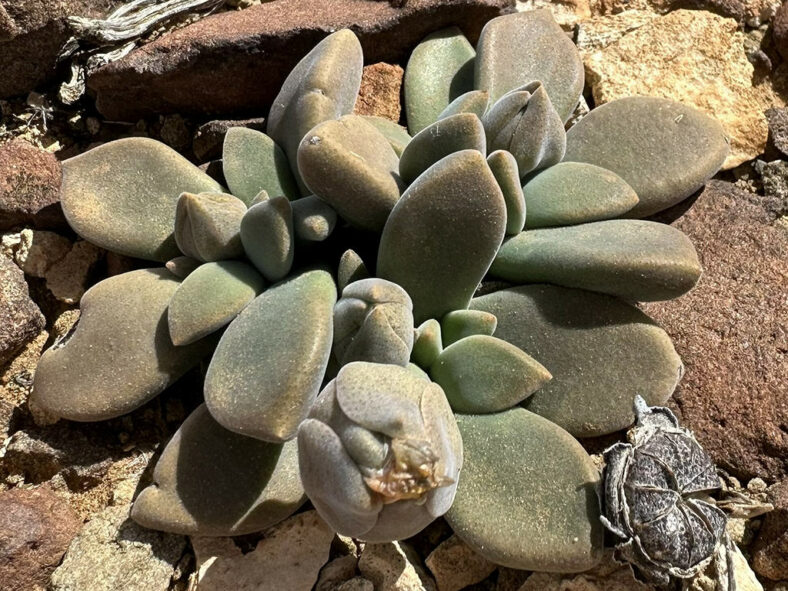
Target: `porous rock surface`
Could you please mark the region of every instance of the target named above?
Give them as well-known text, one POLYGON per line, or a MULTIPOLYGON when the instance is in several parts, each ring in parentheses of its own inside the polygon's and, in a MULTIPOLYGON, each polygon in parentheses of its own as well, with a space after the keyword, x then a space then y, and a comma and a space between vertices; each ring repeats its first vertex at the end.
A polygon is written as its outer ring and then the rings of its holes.
POLYGON ((771 106, 780 105, 781 101, 766 84, 753 87, 753 65, 748 61, 744 46, 744 34, 737 31, 737 22, 705 11, 678 10, 638 28, 607 47, 584 58, 586 73, 597 105, 627 96, 642 95, 663 97, 696 107, 719 119, 730 139, 730 153, 723 168, 732 168, 763 153, 768 136, 768 124, 762 111, 771 106))
POLYGON ((496 569, 496 565, 490 562, 475 552, 456 535, 452 536, 437 546, 426 559, 425 563, 432 573, 440 591, 458 591, 485 579, 496 569))
POLYGON ((51 591, 72 591, 86 589, 94 591, 166 591, 169 587, 175 568, 186 547, 186 538, 143 528, 129 519, 130 504, 108 507, 94 517, 85 525, 69 547, 61 565, 54 572, 51 579, 51 591))
POLYGON ((788 580, 788 480, 784 480, 769 490, 771 501, 776 509, 765 516, 763 524, 753 547, 753 567, 758 574, 771 580, 788 580))
POLYGON ((786 386, 783 371, 788 344, 785 323, 788 312, 785 292, 788 282, 785 263, 788 258, 788 228, 777 217, 764 198, 739 189, 727 182, 711 181, 692 207, 673 224, 688 235, 697 248, 704 272, 696 288, 678 300, 643 305, 644 310, 669 333, 687 369, 670 405, 677 410, 682 424, 693 431, 701 444, 720 467, 742 478, 762 477, 768 481, 780 480, 788 475, 788 408, 785 404, 786 386))
POLYGON ((359 36, 367 63, 399 60, 428 33, 452 25, 459 25, 474 43, 485 22, 513 8, 514 0, 410 0, 406 3, 360 0, 337 0, 328 4, 323 0, 277 0, 241 11, 216 14, 165 36, 100 69, 89 77, 88 85, 97 92, 97 107, 106 118, 117 120, 135 120, 141 116, 166 112, 195 113, 260 111, 269 105, 292 67, 329 32, 349 27, 359 36))
POLYGON ((773 37, 776 47, 784 59, 788 59, 788 4, 784 3, 778 10, 774 18, 773 27, 773 37))
POLYGON ((198 591, 223 591, 229 589, 238 589, 260 591, 310 591, 317 580, 319 571, 327 560, 334 533, 314 510, 295 515, 270 529, 251 552, 245 554, 228 539, 224 545, 221 539, 192 538, 201 568, 197 587, 198 591))
POLYGON ((371 544, 366 544, 362 550, 358 564, 358 568, 364 578, 372 582, 374 589, 385 589, 395 591, 436 591, 436 585, 434 580, 430 578, 412 557, 412 548, 401 542, 396 541, 387 543, 371 544))
MULTIPOLYGON (((41 228, 60 227, 66 225, 59 203, 59 192, 61 180, 61 166, 54 155, 38 148, 23 140, 19 139, 0 145, 0 230, 6 230, 20 224, 31 224, 41 228)), ((3 47, 0 43, 0 61, 2 63, 3 47)), ((0 62, 0 73, 4 71, 0 62)))
POLYGON ((48 485, 33 489, 16 488, 0 493, 0 580, 3 591, 28 591, 46 587, 51 573, 58 564, 72 539, 80 529, 81 522, 48 485))
POLYGON ((22 346, 33 339, 44 326, 45 319, 38 307, 30 298, 27 284, 24 278, 24 273, 6 256, 0 255, 0 365, 5 363, 22 346))
POLYGON ((383 117, 398 122, 401 114, 400 96, 404 73, 403 68, 399 65, 380 62, 364 67, 359 95, 354 110, 354 114, 383 117))

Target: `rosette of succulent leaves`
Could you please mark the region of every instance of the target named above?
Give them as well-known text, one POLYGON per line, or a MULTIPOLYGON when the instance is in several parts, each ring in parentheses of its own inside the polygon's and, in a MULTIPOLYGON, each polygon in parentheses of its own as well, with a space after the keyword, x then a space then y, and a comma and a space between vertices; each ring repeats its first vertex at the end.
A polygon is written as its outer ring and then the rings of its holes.
POLYGON ((576 438, 601 436, 632 426, 636 393, 652 405, 666 402, 682 375, 682 364, 667 334, 634 304, 678 297, 693 287, 702 272, 694 247, 678 229, 643 218, 679 203, 701 187, 723 164, 728 148, 722 128, 712 117, 667 99, 632 97, 604 104, 564 131, 584 89, 583 66, 576 48, 545 9, 497 17, 485 26, 475 49, 457 28, 438 31, 420 42, 408 60, 404 83, 407 129, 383 118, 353 115, 364 64, 360 42, 349 29, 330 34, 294 67, 269 111, 266 134, 244 128, 230 129, 223 146, 222 179, 216 180, 173 150, 151 139, 129 138, 107 143, 65 162, 61 203, 71 227, 86 240, 117 253, 152 261, 151 267, 107 278, 84 294, 77 328, 42 355, 32 395, 39 406, 67 420, 98 421, 128 413, 151 399, 205 359, 204 403, 187 418, 158 460, 151 484, 138 495, 131 516, 144 526, 191 535, 233 535, 262 530, 294 513, 308 499, 335 531, 373 542, 406 538, 442 514, 459 537, 491 561, 514 568, 558 572, 583 571, 598 562, 604 543, 598 496, 599 472, 576 438))

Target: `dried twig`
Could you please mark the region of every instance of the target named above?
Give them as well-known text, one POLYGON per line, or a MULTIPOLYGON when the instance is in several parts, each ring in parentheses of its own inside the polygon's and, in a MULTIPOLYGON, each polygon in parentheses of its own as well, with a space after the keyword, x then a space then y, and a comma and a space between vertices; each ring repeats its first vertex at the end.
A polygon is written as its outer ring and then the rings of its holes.
POLYGON ((163 23, 181 14, 214 9, 222 4, 225 0, 166 0, 162 2, 158 0, 134 0, 115 11, 105 19, 95 19, 80 17, 70 17, 68 21, 76 37, 99 46, 124 42, 138 38, 163 23))
POLYGON ((73 16, 67 20, 74 34, 61 51, 60 60, 71 58, 71 76, 69 81, 62 84, 58 93, 59 99, 66 104, 73 104, 84 95, 86 72, 90 72, 101 66, 121 58, 130 52, 141 37, 177 17, 199 12, 209 12, 218 8, 224 4, 226 0, 133 0, 114 11, 104 19, 98 19, 73 16))

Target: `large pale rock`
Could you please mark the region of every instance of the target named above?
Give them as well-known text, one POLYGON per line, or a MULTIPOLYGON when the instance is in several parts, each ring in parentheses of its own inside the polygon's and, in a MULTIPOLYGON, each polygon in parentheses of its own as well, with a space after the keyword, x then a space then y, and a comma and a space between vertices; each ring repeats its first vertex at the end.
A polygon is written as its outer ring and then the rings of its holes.
POLYGON ((620 13, 595 16, 578 24, 575 42, 581 55, 584 59, 594 52, 605 48, 621 39, 625 35, 659 18, 658 14, 648 10, 638 10, 630 9, 620 13))
POLYGON ((763 112, 767 107, 783 103, 765 85, 752 86, 753 67, 747 59, 744 47, 744 34, 737 31, 737 21, 703 11, 678 10, 637 29, 606 48, 585 57, 586 74, 597 105, 627 96, 642 95, 669 98, 698 108, 717 118, 722 124, 730 138, 731 150, 723 168, 732 168, 762 153, 766 145, 768 126, 763 112))
POLYGON ((592 9, 597 2, 590 0, 516 0, 516 10, 520 12, 524 12, 546 7, 550 8, 557 23, 566 31, 571 31, 577 23, 586 19, 592 15, 592 9))
POLYGON ((591 0, 591 12, 595 15, 614 15, 623 11, 636 10, 654 12, 657 16, 681 8, 708 11, 724 17, 733 18, 740 22, 746 22, 749 27, 757 28, 773 19, 779 8, 782 0, 591 0))
POLYGON ((485 579, 496 569, 496 565, 474 551, 455 535, 453 535, 435 548, 425 560, 426 565, 434 575, 440 591, 458 591, 485 579))
POLYGON ((331 543, 334 533, 313 510, 294 516, 268 531, 253 551, 244 554, 232 542, 217 549, 219 554, 212 561, 204 560, 196 587, 197 591, 224 591, 230 589, 262 591, 309 591, 314 585, 321 567, 328 559, 331 543))
POLYGON ((62 563, 52 575, 50 590, 55 591, 70 591, 85 589, 93 591, 166 591, 169 587, 175 568, 183 553, 186 543, 185 538, 142 528, 128 519, 130 505, 122 505, 107 508, 88 522, 71 544, 62 563))
POLYGON ((411 548, 400 542, 396 541, 387 543, 373 544, 366 544, 362 551, 357 567, 363 576, 374 584, 374 589, 389 591, 435 591, 435 582, 426 575, 421 567, 414 563, 411 548))

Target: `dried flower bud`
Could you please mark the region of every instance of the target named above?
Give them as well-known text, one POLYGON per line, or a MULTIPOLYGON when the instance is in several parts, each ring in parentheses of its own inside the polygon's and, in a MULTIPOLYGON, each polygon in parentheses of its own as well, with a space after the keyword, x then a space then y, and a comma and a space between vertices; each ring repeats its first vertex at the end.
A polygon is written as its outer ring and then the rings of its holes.
POLYGON ((323 518, 339 533, 374 542, 390 541, 412 536, 449 509, 453 501, 462 462, 462 441, 452 412, 440 386, 418 376, 407 369, 391 365, 355 362, 344 367, 321 393, 298 434, 300 473, 306 492, 323 518))

